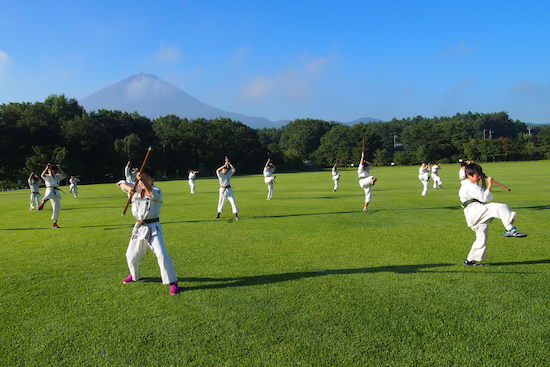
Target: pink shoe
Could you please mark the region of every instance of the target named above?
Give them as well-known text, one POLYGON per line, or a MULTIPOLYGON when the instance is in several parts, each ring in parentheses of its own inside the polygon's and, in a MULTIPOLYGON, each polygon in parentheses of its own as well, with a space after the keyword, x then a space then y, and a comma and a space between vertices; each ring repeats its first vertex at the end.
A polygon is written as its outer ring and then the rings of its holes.
POLYGON ((124 284, 129 283, 134 281, 132 276, 130 273, 123 281, 124 284))
POLYGON ((174 283, 170 283, 170 295, 175 295, 181 292, 180 291, 180 290, 177 282, 172 282, 174 283))

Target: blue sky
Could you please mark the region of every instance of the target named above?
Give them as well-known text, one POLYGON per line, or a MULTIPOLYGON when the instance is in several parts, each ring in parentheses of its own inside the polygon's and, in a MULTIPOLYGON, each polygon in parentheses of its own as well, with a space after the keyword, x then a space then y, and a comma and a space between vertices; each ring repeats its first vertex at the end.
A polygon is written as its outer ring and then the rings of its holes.
POLYGON ((512 118, 527 122, 550 123, 550 2, 544 1, 339 1, 262 1, 177 1, 173 0, 155 1, 20 1, 3 0, 0 13, 0 103, 42 100, 52 93, 83 98, 106 86, 141 72, 153 74, 174 84, 201 101, 224 110, 277 120, 304 117, 349 121, 361 117, 373 117, 385 120, 404 117, 453 115, 458 112, 486 112, 507 111, 512 118))

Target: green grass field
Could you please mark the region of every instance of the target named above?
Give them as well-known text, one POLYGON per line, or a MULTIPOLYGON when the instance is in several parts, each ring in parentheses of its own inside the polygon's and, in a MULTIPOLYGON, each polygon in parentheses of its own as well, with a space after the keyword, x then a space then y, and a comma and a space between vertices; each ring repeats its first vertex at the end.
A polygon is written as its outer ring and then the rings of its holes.
POLYGON ((126 196, 114 185, 80 185, 80 198, 75 200, 64 188, 59 230, 51 230, 51 205, 42 212, 28 211, 28 190, 0 192, 0 271, 0 366, 68 365, 79 366, 465 366, 545 366, 550 359, 550 203, 549 184, 550 161, 485 164, 484 171, 513 188, 511 193, 495 188, 495 201, 506 203, 519 213, 517 227, 530 235, 523 239, 502 237, 503 226, 496 220, 490 227, 486 267, 462 266, 475 235, 466 225, 458 199, 458 165, 443 166, 440 172, 445 189, 432 190, 423 198, 416 167, 379 167, 370 172, 378 177, 369 213, 361 212, 364 196, 353 170, 342 172, 340 190, 334 194, 330 172, 278 174, 273 201, 265 201, 267 190, 261 175, 234 177, 232 181, 242 220, 233 221, 228 202, 221 220, 216 220, 217 180, 197 179, 197 193, 190 196, 186 181, 157 182, 165 195, 161 218, 167 247, 185 292, 171 298, 167 286, 162 285, 155 256, 149 251, 141 265, 142 282, 124 285, 121 280, 128 274, 125 253, 133 219, 130 214, 121 216, 126 196))

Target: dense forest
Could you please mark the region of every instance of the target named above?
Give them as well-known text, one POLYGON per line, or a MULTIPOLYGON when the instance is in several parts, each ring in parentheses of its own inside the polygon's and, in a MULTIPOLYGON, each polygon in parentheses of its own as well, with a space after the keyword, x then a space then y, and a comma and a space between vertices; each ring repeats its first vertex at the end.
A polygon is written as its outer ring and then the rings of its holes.
POLYGON ((123 167, 129 159, 138 166, 148 146, 154 149, 151 165, 156 169, 160 178, 185 177, 188 169, 199 169, 202 176, 213 175, 215 168, 222 164, 225 155, 229 156, 241 173, 259 173, 269 154, 279 170, 300 170, 331 166, 337 158, 340 165, 351 164, 359 160, 363 138, 367 157, 378 165, 394 164, 401 165, 417 164, 422 161, 457 162, 461 157, 479 161, 550 159, 550 126, 544 125, 531 126, 519 121, 514 121, 504 112, 486 114, 469 112, 447 117, 393 119, 387 122, 360 123, 350 126, 335 122, 311 119, 297 119, 280 128, 253 129, 239 122, 224 118, 187 120, 171 114, 152 120, 137 113, 105 110, 87 112, 74 100, 61 95, 51 95, 42 102, 30 103, 10 103, 0 105, 0 187, 7 187, 26 182, 26 178, 31 171, 41 172, 46 162, 60 163, 68 175, 80 175, 83 183, 116 181, 123 176, 123 167))

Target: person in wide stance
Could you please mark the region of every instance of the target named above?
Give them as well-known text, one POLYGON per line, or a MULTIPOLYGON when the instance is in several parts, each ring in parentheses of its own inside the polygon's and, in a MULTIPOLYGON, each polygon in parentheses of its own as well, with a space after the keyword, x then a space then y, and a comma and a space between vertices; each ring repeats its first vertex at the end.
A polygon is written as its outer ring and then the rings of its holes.
POLYGON ((220 186, 219 191, 219 200, 217 210, 218 212, 215 219, 218 219, 223 211, 224 204, 226 199, 230 202, 235 219, 239 220, 237 203, 236 203, 233 191, 231 187, 231 178, 236 171, 236 170, 227 157, 225 157, 225 164, 219 167, 216 171, 220 186))
POLYGON ((71 176, 69 180, 70 186, 69 190, 73 195, 75 199, 78 198, 78 187, 77 185, 80 180, 79 179, 77 176, 71 176))
POLYGON ((267 185, 268 191, 267 200, 271 200, 274 192, 274 184, 276 176, 273 175, 274 171, 275 171, 275 167, 271 161, 270 157, 266 163, 263 170, 264 180, 265 184, 267 185))
POLYGON ((169 294, 174 295, 180 292, 174 267, 165 247, 161 224, 159 220, 162 203, 162 194, 160 188, 154 185, 154 174, 151 168, 145 167, 142 172, 136 174, 136 178, 139 182, 134 192, 133 187, 125 183, 117 183, 120 187, 131 195, 132 210, 132 214, 136 220, 126 253, 127 261, 130 273, 123 281, 123 283, 130 283, 140 280, 139 271, 140 263, 148 248, 152 250, 156 256, 163 284, 169 284, 170 287, 169 294))
POLYGON ((40 195, 39 188, 41 179, 40 178, 35 172, 31 172, 28 178, 28 184, 31 192, 30 197, 30 210, 33 210, 36 205, 37 210, 40 204, 40 195))
POLYGON ((365 194, 365 201, 363 211, 366 212, 368 211, 368 207, 371 200, 371 196, 372 186, 376 183, 377 179, 373 176, 370 175, 370 170, 374 165, 374 163, 365 160, 364 151, 361 156, 361 159, 358 167, 358 171, 359 185, 364 190, 365 194))
POLYGON ((58 220, 59 215, 61 206, 60 202, 61 196, 59 189, 60 181, 66 177, 59 164, 55 165, 48 163, 45 168, 43 172, 41 173, 41 177, 44 181, 46 186, 46 191, 41 203, 38 208, 39 211, 43 210, 45 203, 49 200, 51 200, 52 208, 53 229, 59 229, 58 220))
POLYGON ((488 224, 495 218, 500 219, 505 227, 504 237, 526 237, 527 235, 517 230, 513 224, 517 217, 517 213, 510 211, 509 207, 505 204, 499 203, 489 203, 493 198, 491 191, 493 184, 493 177, 486 177, 483 173, 480 165, 472 163, 465 166, 465 172, 466 178, 460 187, 459 194, 467 224, 476 234, 476 238, 466 259, 463 265, 482 265, 486 251, 486 245, 488 234, 488 224), (482 186, 477 185, 481 180, 482 186))

